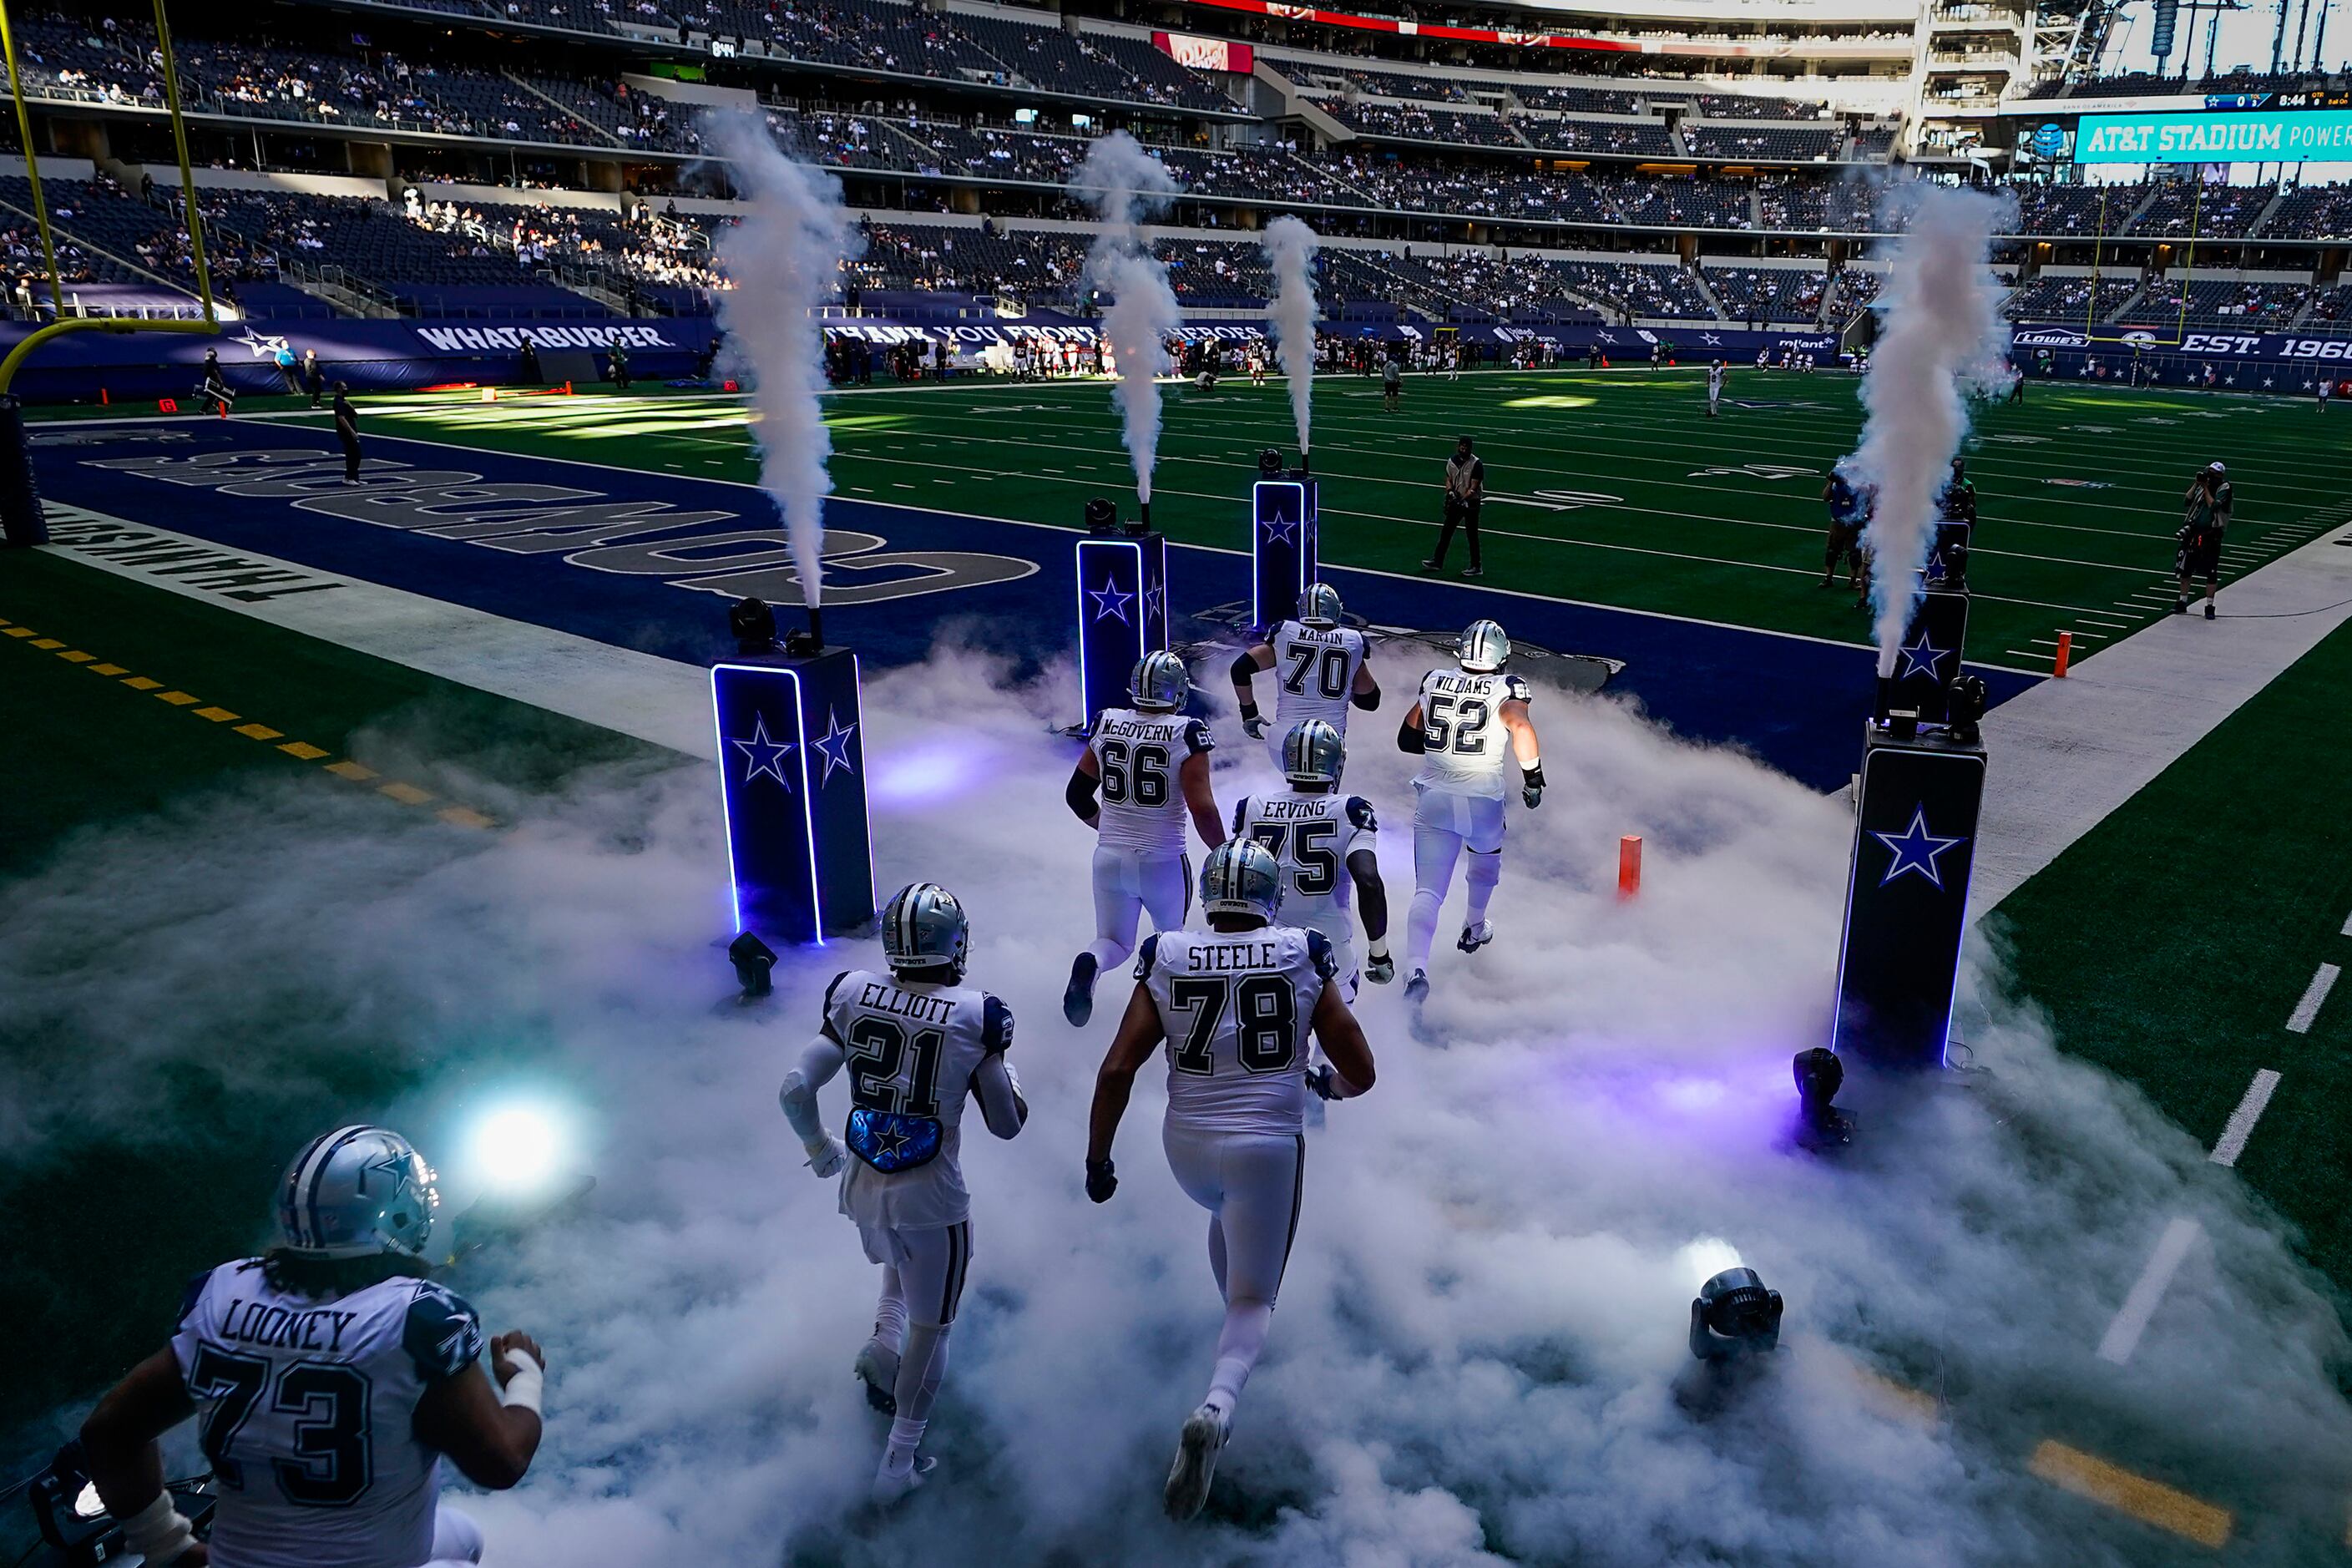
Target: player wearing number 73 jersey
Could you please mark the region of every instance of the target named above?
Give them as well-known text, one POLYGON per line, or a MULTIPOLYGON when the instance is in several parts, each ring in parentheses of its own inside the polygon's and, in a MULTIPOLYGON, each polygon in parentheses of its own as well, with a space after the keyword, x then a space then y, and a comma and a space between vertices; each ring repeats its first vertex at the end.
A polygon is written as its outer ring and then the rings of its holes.
POLYGON ((480 1560, 483 1537, 469 1519, 438 1504, 438 1465, 445 1455, 478 1485, 502 1489, 520 1481, 540 1441, 543 1352, 524 1334, 501 1334, 488 1345, 500 1393, 482 1369, 483 1333, 470 1306, 423 1276, 437 1200, 434 1173, 404 1139, 384 1128, 352 1125, 313 1140, 279 1181, 278 1242, 265 1256, 211 1268, 192 1281, 173 1338, 108 1394, 82 1427, 82 1446, 100 1500, 123 1528, 124 1546, 152 1564, 209 1560, 214 1568, 446 1568, 480 1560), (211 1537, 199 1548, 166 1489, 154 1437, 194 1413, 220 1492, 211 1537))
POLYGON ((1187 816, 1207 847, 1223 841, 1223 828, 1211 785, 1208 755, 1213 744, 1206 722, 1182 713, 1191 690, 1188 670, 1179 656, 1160 650, 1138 662, 1130 678, 1130 709, 1105 708, 1066 785, 1069 809, 1099 835, 1091 867, 1097 938, 1076 957, 1063 1003, 1066 1018, 1076 1026, 1089 1021, 1094 984, 1100 973, 1122 963, 1132 950, 1140 912, 1148 909, 1157 931, 1181 928, 1190 907, 1191 872, 1183 847, 1187 816))
POLYGON ((1098 1077, 1091 1111, 1086 1184, 1090 1199, 1106 1203, 1118 1184, 1110 1152, 1138 1071, 1164 1041, 1170 1071, 1163 1146, 1178 1184, 1210 1214, 1210 1261, 1226 1309, 1208 1395, 1185 1423, 1164 1496, 1169 1514, 1185 1520, 1202 1507, 1240 1394, 1263 1349, 1299 1214, 1304 1183, 1303 1109, 1307 1091, 1336 1100, 1362 1093, 1375 1081, 1371 1052, 1339 991, 1330 947, 1318 933, 1273 924, 1283 893, 1281 867, 1261 844, 1237 837, 1211 852, 1200 882, 1210 931, 1161 931, 1145 943, 1136 966, 1138 982, 1098 1077), (1309 1071, 1307 1044, 1310 1031, 1329 1062, 1309 1071))
POLYGON ((1343 625, 1343 607, 1337 591, 1327 584, 1311 584, 1302 596, 1298 618, 1283 621, 1268 634, 1267 640, 1237 655, 1230 669, 1244 731, 1253 739, 1267 739, 1275 765, 1281 767, 1283 740, 1296 725, 1310 719, 1324 720, 1344 738, 1350 706, 1376 710, 1381 695, 1368 666, 1364 633, 1343 625), (1257 670, 1276 670, 1276 712, 1271 737, 1255 700, 1254 679, 1257 670))
POLYGON ((1509 640, 1496 622, 1481 618, 1465 630, 1458 646, 1457 668, 1429 672, 1399 734, 1400 748, 1425 758, 1414 785, 1416 793, 1414 858, 1416 889, 1408 919, 1408 1000, 1423 1000, 1428 990, 1426 970, 1438 918, 1461 852, 1467 848, 1467 915, 1457 946, 1470 953, 1494 939, 1486 911, 1499 877, 1505 826, 1507 754, 1515 755, 1521 772, 1521 795, 1527 807, 1538 806, 1544 786, 1536 732, 1528 715, 1529 689, 1524 680, 1503 672, 1511 652, 1509 640))

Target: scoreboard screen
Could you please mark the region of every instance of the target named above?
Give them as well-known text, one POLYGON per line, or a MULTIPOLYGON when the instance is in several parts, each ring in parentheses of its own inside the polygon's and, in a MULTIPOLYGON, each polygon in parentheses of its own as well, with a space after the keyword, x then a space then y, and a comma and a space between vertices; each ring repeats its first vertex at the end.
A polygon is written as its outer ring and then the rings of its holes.
MULTIPOLYGON (((2077 126, 2074 158, 2077 163, 2295 163, 2352 161, 2352 109, 2324 108, 2315 104, 2289 111, 2083 115, 2077 126)), ((2316 94, 2277 95, 2309 99, 2316 94)))

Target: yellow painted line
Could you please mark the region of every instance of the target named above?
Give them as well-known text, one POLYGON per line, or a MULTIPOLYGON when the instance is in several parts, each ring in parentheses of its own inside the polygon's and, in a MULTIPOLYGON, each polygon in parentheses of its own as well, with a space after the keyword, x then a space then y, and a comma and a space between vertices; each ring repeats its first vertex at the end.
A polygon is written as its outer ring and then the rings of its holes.
POLYGON ((46 651, 63 647, 67 645, 59 639, 43 637, 35 640, 29 645, 34 648, 46 651))
POLYGON ((327 751, 299 741, 281 744, 278 749, 286 753, 303 761, 313 761, 330 754, 327 751))
POLYGON ((379 793, 403 804, 412 805, 422 805, 436 798, 433 793, 405 783, 396 781, 380 786, 379 793))
POLYGON ((258 722, 250 722, 237 727, 236 732, 258 741, 275 741, 280 738, 283 732, 258 722))
POLYGON ((195 716, 215 722, 223 722, 236 719, 240 716, 233 711, 215 706, 195 710, 195 716))
POLYGON ((481 829, 493 826, 493 819, 478 812, 464 806, 449 806, 435 814, 439 820, 452 825, 469 828, 481 829))
POLYGON ((37 634, 30 628, 20 626, 13 626, 5 629, 5 635, 11 637, 25 638, 36 637, 37 634))
POLYGON ((127 668, 109 663, 97 663, 87 667, 90 672, 110 678, 129 674, 127 668))
POLYGON ((2037 1478, 2207 1547, 2217 1549, 2228 1544, 2234 1520, 2230 1511, 2054 1440, 2044 1440, 2029 1458, 2028 1470, 2037 1478))
POLYGON ((97 656, 79 650, 68 650, 59 653, 57 657, 70 663, 82 664, 93 661, 97 656))
POLYGON ((1936 1397, 1858 1365, 1853 1369, 1866 1402, 1885 1416, 1931 1428, 1940 1421, 1940 1413, 1936 1397))
POLYGON ((201 699, 183 691, 174 689, 157 693, 158 700, 178 707, 185 707, 200 702, 201 699))
POLYGON ((124 680, 123 684, 136 689, 145 691, 157 689, 163 686, 163 682, 142 676, 132 676, 124 680))
POLYGON ((354 782, 366 782, 378 776, 374 770, 370 769, 353 761, 344 760, 329 765, 326 771, 354 782))

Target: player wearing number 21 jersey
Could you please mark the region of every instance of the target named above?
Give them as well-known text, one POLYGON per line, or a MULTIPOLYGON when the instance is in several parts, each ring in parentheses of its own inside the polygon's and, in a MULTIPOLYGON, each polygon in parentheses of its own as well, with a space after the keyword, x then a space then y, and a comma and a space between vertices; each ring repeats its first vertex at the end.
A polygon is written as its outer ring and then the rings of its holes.
POLYGON ((1368 666, 1364 633, 1343 625, 1343 609, 1337 591, 1326 584, 1311 584, 1302 597, 1298 618, 1282 621, 1263 642, 1236 656, 1230 670, 1244 730, 1251 738, 1266 740, 1276 766, 1283 765, 1282 742, 1295 726, 1312 718, 1326 721, 1344 738, 1350 706, 1372 711, 1379 706, 1381 691, 1368 666), (1277 671, 1276 717, 1271 735, 1255 700, 1254 675, 1268 668, 1277 671))
POLYGON ((1329 944, 1318 933, 1272 923, 1284 892, 1280 865, 1255 840, 1235 837, 1211 853, 1200 882, 1209 931, 1160 931, 1145 943, 1136 966, 1137 984, 1098 1076, 1091 1113, 1086 1183, 1090 1199, 1106 1203, 1118 1185, 1110 1152, 1138 1071, 1164 1043, 1170 1072, 1162 1144, 1180 1186, 1211 1214, 1209 1258, 1226 1310, 1208 1394, 1185 1423, 1166 1487, 1165 1506, 1172 1518, 1190 1519, 1202 1504, 1240 1394, 1263 1348, 1300 1211, 1304 1175, 1303 1110, 1309 1089, 1329 1099, 1348 1098, 1370 1089, 1375 1079, 1371 1053, 1339 991, 1329 944), (1307 1046, 1310 1032, 1329 1062, 1309 1071, 1307 1046))
POLYGON ((540 1442, 543 1352, 524 1334, 501 1334, 488 1345, 499 1388, 483 1371, 484 1334, 471 1307, 423 1276, 437 1200, 434 1173, 404 1138, 382 1127, 352 1126, 319 1137, 302 1151, 279 1182, 278 1241, 264 1257, 222 1265, 193 1280, 170 1344, 136 1368, 100 1403, 82 1429, 82 1446, 100 1500, 122 1527, 124 1547, 153 1565, 194 1559, 192 1531, 166 1489, 153 1438, 193 1414, 220 1497, 206 1550, 214 1568, 447 1568, 480 1560, 483 1537, 467 1518, 438 1503, 439 1463, 446 1455, 476 1484, 503 1489, 520 1481, 540 1442))
POLYGON ((1457 668, 1429 672, 1398 736, 1401 749, 1424 757, 1415 782, 1414 894, 1409 915, 1407 997, 1418 1002, 1428 993, 1427 964, 1438 918, 1461 852, 1468 850, 1466 919, 1457 946, 1473 953, 1495 936, 1486 912, 1500 873, 1508 762, 1515 757, 1521 774, 1521 797, 1529 809, 1538 805, 1544 786, 1536 733, 1528 715, 1529 689, 1524 681, 1503 671, 1510 654, 1510 641, 1495 621, 1481 619, 1466 628, 1458 643, 1457 668))
POLYGON ((1188 670, 1178 655, 1161 650, 1139 661, 1130 678, 1130 708, 1106 708, 1097 720, 1067 785, 1066 801, 1073 813, 1098 833, 1091 867, 1097 939, 1076 957, 1064 1000, 1065 1016, 1074 1026, 1088 1022, 1097 976, 1124 961, 1132 951, 1140 913, 1148 909, 1157 931, 1181 928, 1190 907, 1191 873, 1183 841, 1188 816, 1206 847, 1223 841, 1223 829, 1210 782, 1208 753, 1213 744, 1206 722, 1182 713, 1191 690, 1188 670))

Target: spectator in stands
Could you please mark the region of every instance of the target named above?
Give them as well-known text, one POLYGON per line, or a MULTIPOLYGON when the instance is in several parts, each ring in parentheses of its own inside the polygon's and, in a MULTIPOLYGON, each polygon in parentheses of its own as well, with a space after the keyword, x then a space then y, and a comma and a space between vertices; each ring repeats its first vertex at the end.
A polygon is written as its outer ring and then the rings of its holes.
POLYGON ((1422 563, 1423 571, 1440 571, 1457 526, 1465 531, 1470 562, 1463 575, 1471 579, 1483 576, 1478 523, 1486 489, 1484 461, 1474 454, 1474 437, 1465 435, 1458 437, 1455 450, 1445 468, 1443 522, 1440 538, 1433 557, 1422 563))
POLYGON ((334 384, 333 417, 335 434, 343 453, 345 463, 345 485, 358 484, 362 453, 358 432, 358 416, 349 398, 347 383, 339 380, 334 384))

